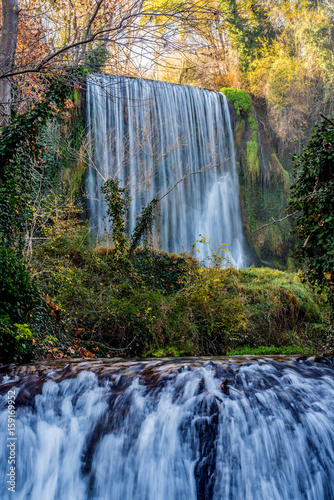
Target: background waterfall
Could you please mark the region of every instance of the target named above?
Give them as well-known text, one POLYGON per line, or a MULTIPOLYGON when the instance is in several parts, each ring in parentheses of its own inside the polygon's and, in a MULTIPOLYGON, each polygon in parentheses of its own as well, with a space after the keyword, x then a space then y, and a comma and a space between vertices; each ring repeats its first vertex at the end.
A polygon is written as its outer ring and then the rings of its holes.
POLYGON ((210 361, 198 359, 127 362, 89 362, 45 368, 46 362, 16 373, 0 375, 0 434, 2 446, 0 452, 0 496, 3 500, 173 500, 332 500, 334 496, 334 372, 332 367, 293 361, 251 360, 240 357, 210 361), (9 492, 4 479, 8 473, 7 422, 7 394, 10 389, 16 391, 16 494, 9 492), (230 381, 230 395, 224 394, 220 386, 225 377, 230 381))
POLYGON ((101 75, 89 78, 87 89, 87 115, 90 144, 90 162, 95 168, 89 168, 88 181, 89 205, 91 221, 98 234, 103 234, 105 209, 100 192, 104 179, 112 177, 122 179, 124 185, 128 186, 132 197, 128 224, 130 232, 134 227, 136 214, 156 195, 162 196, 176 184, 175 188, 161 200, 158 219, 156 224, 155 243, 159 248, 172 252, 178 252, 191 249, 191 245, 198 240, 200 234, 208 239, 212 238, 212 249, 216 250, 219 244, 227 243, 231 253, 231 261, 234 266, 241 267, 247 265, 244 246, 239 198, 239 188, 235 162, 233 137, 227 100, 222 94, 193 87, 146 80, 101 75))

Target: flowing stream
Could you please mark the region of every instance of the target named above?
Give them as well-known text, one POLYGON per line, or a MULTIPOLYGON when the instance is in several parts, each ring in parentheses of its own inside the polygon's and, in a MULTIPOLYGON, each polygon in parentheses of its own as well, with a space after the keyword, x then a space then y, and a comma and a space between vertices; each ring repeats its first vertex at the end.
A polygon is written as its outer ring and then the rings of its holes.
POLYGON ((171 252, 189 251, 201 236, 212 242, 209 253, 217 250, 219 245, 227 243, 230 253, 230 262, 236 267, 245 267, 249 262, 245 254, 234 146, 228 102, 223 94, 187 86, 147 80, 98 75, 89 77, 87 87, 87 119, 90 150, 90 167, 87 178, 87 185, 91 223, 97 234, 103 235, 106 227, 106 209, 101 193, 101 188, 106 178, 117 178, 128 188, 132 198, 127 224, 130 234, 135 227, 136 219, 143 207, 156 196, 161 197, 155 232, 155 245, 164 250, 171 252))
POLYGON ((59 362, 45 362, 26 367, 2 368, 0 392, 1 470, 0 498, 23 500, 305 500, 334 500, 334 367, 309 360, 275 357, 268 359, 240 357, 200 359, 193 358, 133 361, 112 361, 72 362, 66 365, 59 362), (15 494, 9 491, 4 479, 9 472, 8 458, 10 451, 8 444, 15 443, 15 494), (15 393, 15 438, 8 436, 8 395, 15 393), (220 387, 225 378, 230 384, 229 394, 220 387))

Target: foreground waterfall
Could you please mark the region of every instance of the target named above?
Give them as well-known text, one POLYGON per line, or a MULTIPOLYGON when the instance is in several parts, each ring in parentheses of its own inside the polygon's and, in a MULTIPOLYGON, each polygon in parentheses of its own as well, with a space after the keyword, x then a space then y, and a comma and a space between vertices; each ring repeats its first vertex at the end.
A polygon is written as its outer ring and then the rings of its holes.
POLYGON ((94 76, 89 79, 87 87, 87 121, 91 148, 90 159, 91 167, 88 176, 89 207, 91 220, 98 234, 103 234, 106 211, 100 193, 104 179, 112 177, 121 179, 124 185, 129 187, 132 199, 128 224, 130 232, 135 227, 135 219, 142 207, 156 196, 161 197, 173 188, 160 202, 160 216, 157 222, 156 243, 159 248, 172 252, 178 252, 191 249, 191 245, 197 241, 200 235, 212 240, 212 250, 216 250, 220 244, 227 244, 231 252, 231 263, 238 268, 247 265, 244 248, 240 207, 238 178, 236 171, 234 146, 227 98, 222 94, 193 87, 139 79, 105 76, 94 76))
POLYGON ((131 362, 88 362, 68 365, 64 368, 43 368, 39 365, 24 371, 1 375, 1 476, 0 499, 35 500, 313 500, 334 500, 334 368, 313 363, 290 360, 250 360, 239 358, 232 359, 196 360, 170 360, 131 362), (16 494, 9 492, 4 480, 9 472, 8 421, 7 405, 9 390, 16 396, 15 435, 15 470, 16 494), (226 378, 230 381, 230 395, 221 390, 221 382, 226 378))

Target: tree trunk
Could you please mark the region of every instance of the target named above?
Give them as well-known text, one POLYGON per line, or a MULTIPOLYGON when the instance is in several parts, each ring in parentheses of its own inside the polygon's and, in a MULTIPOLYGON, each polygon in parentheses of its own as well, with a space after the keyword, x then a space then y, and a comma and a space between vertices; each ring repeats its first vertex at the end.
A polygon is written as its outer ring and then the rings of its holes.
POLYGON ((2 0, 2 31, 0 41, 0 126, 3 126, 7 124, 11 108, 11 77, 5 78, 1 78, 1 76, 12 72, 17 42, 19 11, 18 0, 2 0))

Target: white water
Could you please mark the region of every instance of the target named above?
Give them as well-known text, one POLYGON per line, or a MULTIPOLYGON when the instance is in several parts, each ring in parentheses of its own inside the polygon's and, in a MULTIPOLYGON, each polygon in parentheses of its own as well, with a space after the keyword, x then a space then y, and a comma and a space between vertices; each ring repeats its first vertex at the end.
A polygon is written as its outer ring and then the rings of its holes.
POLYGON ((161 200, 156 227, 155 242, 159 248, 172 252, 189 251, 200 235, 212 240, 210 251, 214 251, 222 244, 227 244, 231 253, 230 262, 237 267, 247 266, 247 259, 245 255, 233 137, 227 100, 223 94, 193 87, 146 80, 101 75, 90 77, 87 86, 87 118, 90 143, 90 163, 95 167, 89 169, 87 181, 91 222, 98 234, 104 234, 106 209, 101 194, 101 187, 106 179, 111 177, 121 179, 122 185, 128 187, 133 200, 130 206, 128 226, 131 233, 135 225, 135 219, 142 207, 157 195, 161 197, 176 185, 168 195, 161 200))
POLYGON ((32 396, 32 388, 40 378, 28 375, 13 382, 7 375, 2 381, 3 391, 0 402, 1 458, 0 466, 2 479, 8 474, 7 423, 7 394, 10 387, 16 387, 17 396, 16 427, 16 494, 8 492, 3 480, 0 486, 0 499, 6 500, 123 500, 334 500, 334 368, 292 362, 277 362, 270 360, 238 363, 222 361, 171 361, 127 362, 106 366, 103 372, 81 371, 78 376, 55 382, 55 371, 48 374, 36 396, 32 396), (220 388, 221 380, 229 379, 230 395, 224 394, 220 388))

